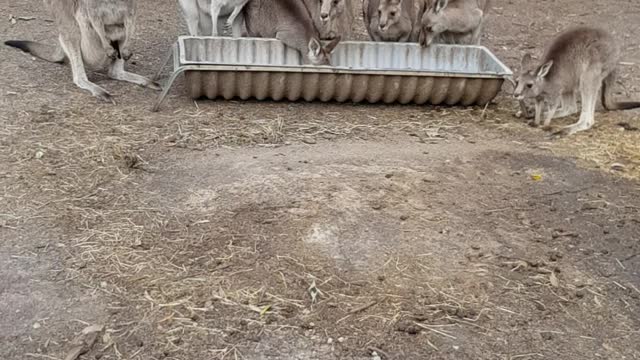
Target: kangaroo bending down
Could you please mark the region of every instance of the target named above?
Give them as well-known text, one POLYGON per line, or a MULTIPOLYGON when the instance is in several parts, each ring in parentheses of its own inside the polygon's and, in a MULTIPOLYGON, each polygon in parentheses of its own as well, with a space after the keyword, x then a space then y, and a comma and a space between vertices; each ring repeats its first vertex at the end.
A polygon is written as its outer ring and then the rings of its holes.
POLYGON ((231 33, 233 37, 238 37, 242 36, 242 26, 243 18, 241 15, 243 8, 249 0, 178 0, 183 12, 184 17, 187 25, 190 36, 207 35, 218 36, 218 19, 223 16, 228 16, 222 28, 223 33, 231 33))
POLYGON ((125 71, 124 67, 125 61, 131 57, 130 43, 135 27, 135 5, 133 0, 44 0, 45 5, 51 13, 57 25, 59 33, 59 43, 57 48, 32 41, 5 41, 6 45, 20 49, 44 60, 57 63, 63 63, 66 59, 70 63, 74 82, 77 86, 92 93, 97 98, 115 103, 111 95, 101 87, 89 81, 86 73, 85 66, 93 70, 108 68, 108 75, 114 79, 129 82, 159 90, 161 86, 145 77, 125 71))
POLYGON ((419 40, 422 46, 428 46, 433 43, 458 44, 476 45, 480 43, 484 23, 490 7, 490 0, 431 0, 430 4, 422 16, 419 40))
POLYGON ((372 40, 376 41, 391 42, 417 42, 419 33, 419 24, 420 16, 424 11, 426 5, 425 0, 363 0, 363 17, 366 28, 372 40))
POLYGON ((533 125, 539 125, 544 112, 544 127, 549 126, 551 119, 570 115, 577 112, 576 96, 580 93, 582 110, 578 122, 565 128, 564 132, 569 135, 581 131, 589 129, 593 126, 595 110, 600 89, 602 102, 605 110, 620 110, 640 107, 640 102, 615 102, 611 100, 612 88, 616 80, 616 69, 621 56, 621 48, 610 33, 602 29, 581 26, 568 29, 556 36, 547 47, 539 64, 534 64, 529 53, 523 57, 521 72, 516 79, 514 95, 521 103, 528 99, 535 100, 535 118, 533 125))
POLYGON ((330 65, 330 54, 341 39, 339 35, 323 47, 320 41, 320 35, 314 23, 310 13, 303 1, 299 0, 251 0, 244 8, 246 28, 249 36, 256 37, 276 38, 288 46, 297 49, 301 53, 304 62, 316 65, 330 65))
POLYGON ((303 0, 310 12, 315 25, 319 32, 321 40, 331 40, 339 36, 343 39, 351 37, 353 21, 354 16, 352 0, 303 0))

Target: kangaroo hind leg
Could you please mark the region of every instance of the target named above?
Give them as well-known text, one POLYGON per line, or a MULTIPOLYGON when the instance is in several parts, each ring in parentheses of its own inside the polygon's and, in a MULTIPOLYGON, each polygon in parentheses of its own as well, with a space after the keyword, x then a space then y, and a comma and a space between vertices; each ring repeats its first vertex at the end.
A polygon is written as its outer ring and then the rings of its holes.
POLYGON ((210 13, 212 25, 211 34, 213 36, 218 36, 218 22, 221 10, 222 10, 222 4, 220 1, 212 0, 211 2, 210 13))
POLYGON ((242 10, 244 5, 240 5, 235 7, 232 12, 228 17, 227 20, 224 25, 224 35, 228 35, 235 36, 235 34, 233 34, 233 28, 234 24, 236 21, 236 19, 242 10))
POLYGON ((94 96, 104 101, 115 103, 115 101, 109 93, 101 87, 89 81, 85 69, 81 49, 81 42, 79 33, 62 33, 59 37, 60 44, 68 59, 72 70, 73 82, 80 88, 89 91, 94 96))
POLYGON ((183 11, 185 20, 186 20, 189 35, 194 36, 199 36, 199 6, 197 0, 179 0, 180 5, 183 11))
POLYGON ((581 110, 579 121, 572 125, 567 127, 563 130, 567 135, 571 135, 577 132, 590 129, 595 124, 595 113, 598 97, 598 92, 604 79, 603 74, 595 69, 587 71, 587 73, 583 74, 580 80, 581 110))
POLYGON ((109 76, 113 79, 132 83, 136 84, 156 90, 161 90, 161 86, 157 83, 143 76, 132 73, 125 70, 124 67, 125 62, 124 59, 119 58, 113 61, 109 69, 109 76))

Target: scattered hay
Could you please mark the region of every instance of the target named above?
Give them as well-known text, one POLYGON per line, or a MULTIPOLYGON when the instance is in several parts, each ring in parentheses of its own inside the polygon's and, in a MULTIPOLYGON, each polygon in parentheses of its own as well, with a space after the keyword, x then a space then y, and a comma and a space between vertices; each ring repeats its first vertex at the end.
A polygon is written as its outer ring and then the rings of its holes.
MULTIPOLYGON (((555 152, 567 156, 574 156, 581 160, 586 165, 630 179, 640 179, 640 132, 628 129, 635 126, 619 126, 620 120, 625 114, 607 113, 598 113, 595 127, 591 130, 572 137, 561 139, 554 148, 555 152)), ((624 124, 640 124, 640 120, 637 118, 624 124)))
MULTIPOLYGON (((476 282, 455 275, 468 270, 454 266, 438 268, 429 259, 417 256, 404 265, 391 255, 383 267, 366 279, 348 280, 337 269, 324 267, 325 259, 313 253, 297 259, 271 248, 278 256, 265 257, 260 254, 266 245, 260 229, 238 221, 233 214, 220 214, 204 220, 180 209, 161 207, 148 200, 156 195, 130 192, 131 174, 139 170, 154 171, 145 160, 171 148, 198 150, 232 146, 282 146, 288 143, 349 139, 380 139, 398 134, 408 134, 420 142, 429 143, 465 138, 468 127, 488 127, 486 138, 501 137, 506 132, 538 131, 513 122, 509 111, 495 107, 470 109, 346 105, 246 103, 242 117, 235 115, 237 104, 221 103, 157 115, 153 120, 137 118, 131 107, 96 107, 94 118, 67 109, 75 107, 46 108, 44 121, 33 121, 42 115, 27 113, 16 115, 1 132, 21 141, 4 140, 1 160, 9 166, 0 173, 10 183, 0 225, 17 228, 41 214, 55 214, 51 221, 68 229, 74 229, 63 250, 68 254, 63 275, 109 297, 118 321, 109 325, 110 346, 102 352, 113 352, 115 358, 142 351, 129 340, 136 337, 150 339, 162 358, 200 344, 210 349, 212 358, 225 359, 241 358, 248 339, 291 332, 321 334, 320 329, 333 332, 322 337, 358 339, 358 343, 344 347, 371 349, 389 359, 398 348, 384 338, 407 340, 406 334, 423 336, 431 351, 439 352, 447 342, 471 335, 491 337, 502 331, 496 325, 522 315, 517 309, 525 304, 533 309, 553 309, 576 289, 561 279, 533 272, 524 278, 510 268, 499 270, 502 298, 496 299, 495 284, 482 281, 490 265, 479 263, 476 282), (308 294, 311 287, 316 301, 308 294), (429 284, 417 279, 430 279, 429 284)), ((614 131, 605 123, 595 131, 553 143, 550 148, 567 155, 576 154, 605 168, 612 162, 626 162, 628 170, 623 176, 638 176, 638 164, 631 156, 638 153, 637 133, 614 131)), ((607 293, 597 288, 590 290, 601 295, 607 293)), ((594 295, 603 303, 606 296, 594 295)), ((279 229, 283 234, 292 229, 279 229)))

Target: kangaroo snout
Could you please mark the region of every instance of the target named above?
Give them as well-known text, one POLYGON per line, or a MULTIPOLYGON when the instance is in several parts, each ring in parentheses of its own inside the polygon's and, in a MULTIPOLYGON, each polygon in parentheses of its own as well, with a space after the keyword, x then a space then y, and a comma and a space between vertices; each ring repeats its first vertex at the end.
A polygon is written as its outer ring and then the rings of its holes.
POLYGON ((512 97, 517 100, 523 100, 524 98, 524 96, 520 90, 514 84, 514 88, 512 93, 512 97))
POLYGON ((323 11, 321 14, 320 12, 320 17, 322 21, 323 22, 327 22, 329 19, 329 13, 324 13, 323 11))
POLYGON ((379 30, 382 32, 386 32, 389 27, 388 21, 383 20, 385 19, 380 19, 378 26, 379 30))

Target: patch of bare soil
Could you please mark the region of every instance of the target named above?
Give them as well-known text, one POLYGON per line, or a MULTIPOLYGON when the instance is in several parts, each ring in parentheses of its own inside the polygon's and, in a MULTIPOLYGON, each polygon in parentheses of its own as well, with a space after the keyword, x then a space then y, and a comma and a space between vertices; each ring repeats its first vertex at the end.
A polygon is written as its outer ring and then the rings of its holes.
POLYGON ((384 358, 583 358, 598 353, 604 358, 633 358, 640 355, 634 344, 638 326, 638 237, 640 230, 637 185, 621 182, 612 189, 610 177, 576 168, 573 163, 533 152, 521 153, 511 144, 479 145, 456 141, 439 144, 421 144, 403 137, 395 143, 327 143, 281 147, 175 153, 161 157, 125 187, 115 186, 96 196, 101 206, 84 219, 90 226, 80 230, 75 243, 76 257, 92 257, 75 270, 80 276, 99 279, 105 291, 115 295, 123 309, 112 313, 115 324, 131 324, 125 335, 118 336, 118 351, 162 358, 240 357, 250 359, 356 359, 370 357, 374 351, 384 358))
MULTIPOLYGON (((140 250, 119 255, 109 266, 125 265, 116 286, 131 286, 128 295, 149 306, 149 320, 167 319, 161 330, 180 329, 179 334, 166 337, 179 350, 201 358, 207 351, 236 352, 249 359, 278 358, 361 359, 374 351, 388 358, 509 358, 520 357, 583 358, 599 352, 605 358, 639 357, 633 341, 638 322, 638 268, 639 202, 634 184, 619 184, 614 192, 609 189, 610 178, 575 168, 573 163, 534 153, 523 154, 506 144, 485 146, 462 143, 419 145, 400 138, 401 143, 333 143, 320 153, 314 146, 175 154, 162 160, 139 182, 134 199, 146 213, 130 221, 159 225, 143 227, 160 238, 142 237, 140 250), (138 270, 135 274, 123 271, 134 264, 138 270), (300 338, 304 343, 290 342, 290 338, 300 338)), ((98 256, 112 253, 112 248, 95 250, 98 256)))
MULTIPOLYGON (((594 130, 558 141, 512 117, 516 106, 506 93, 487 109, 347 104, 199 101, 188 100, 181 80, 159 114, 148 111, 157 93, 92 74, 92 78, 114 94, 119 105, 101 104, 72 84, 69 68, 39 61, 12 49, 0 46, 0 190, 0 359, 64 359, 74 337, 88 324, 105 324, 106 330, 85 358, 120 359, 593 359, 639 359, 638 347, 640 198, 636 179, 640 172, 638 111, 598 113, 594 130)), ((570 24, 598 24, 614 30, 625 46, 620 93, 638 97, 640 47, 635 36, 640 17, 640 3, 629 1, 512 1, 495 1, 484 43, 515 69, 523 52, 539 48, 552 34, 570 24)), ((153 74, 173 39, 185 30, 174 0, 140 2, 138 36, 131 70, 146 75, 153 74)), ((2 39, 56 40, 54 26, 38 2, 0 1, 0 13, 14 16, 15 21, 0 21, 2 39)), ((577 119, 560 120, 558 127, 577 119)))

